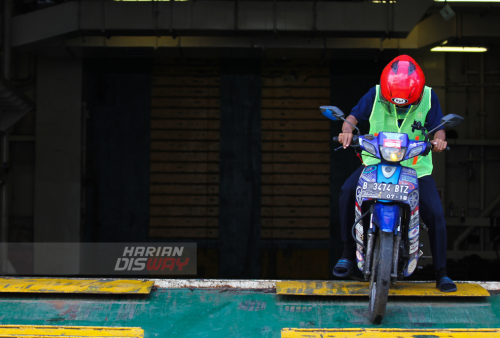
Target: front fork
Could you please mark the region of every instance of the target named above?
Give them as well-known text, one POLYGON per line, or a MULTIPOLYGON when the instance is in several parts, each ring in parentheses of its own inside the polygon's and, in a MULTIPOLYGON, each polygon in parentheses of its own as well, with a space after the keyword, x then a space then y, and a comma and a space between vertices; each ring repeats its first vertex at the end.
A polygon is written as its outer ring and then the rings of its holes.
POLYGON ((394 285, 395 284, 398 276, 398 266, 400 247, 400 243, 402 235, 401 229, 402 223, 402 216, 404 211, 402 207, 400 207, 398 226, 395 238, 393 245, 393 261, 391 277, 391 281, 394 285))
MULTIPOLYGON (((367 246, 364 269, 363 273, 364 275, 365 281, 369 281, 371 274, 371 264, 372 260, 374 243, 375 235, 375 228, 373 225, 373 218, 374 204, 372 204, 370 208, 371 215, 370 218, 370 224, 369 228, 367 232, 367 246)), ((403 208, 400 207, 400 211, 399 216, 398 225, 393 246, 393 261, 391 275, 391 281, 394 285, 397 279, 398 272, 399 248, 402 235, 401 229, 402 223, 403 208)))
POLYGON ((375 235, 374 231, 375 229, 373 225, 373 219, 374 205, 373 203, 370 207, 370 223, 369 228, 367 232, 367 247, 365 260, 364 271, 363 270, 364 277, 366 282, 370 279, 371 271, 371 265, 373 253, 374 241, 374 235, 375 235))

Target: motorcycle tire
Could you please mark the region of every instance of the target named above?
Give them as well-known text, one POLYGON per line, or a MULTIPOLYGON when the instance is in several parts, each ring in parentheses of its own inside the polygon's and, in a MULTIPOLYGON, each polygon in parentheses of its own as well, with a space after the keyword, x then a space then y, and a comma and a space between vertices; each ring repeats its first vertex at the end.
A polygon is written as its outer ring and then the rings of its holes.
POLYGON ((393 257, 393 248, 394 234, 378 231, 373 258, 370 285, 369 317, 370 321, 375 324, 380 324, 382 321, 385 314, 388 299, 388 295, 391 282, 391 272, 393 257))

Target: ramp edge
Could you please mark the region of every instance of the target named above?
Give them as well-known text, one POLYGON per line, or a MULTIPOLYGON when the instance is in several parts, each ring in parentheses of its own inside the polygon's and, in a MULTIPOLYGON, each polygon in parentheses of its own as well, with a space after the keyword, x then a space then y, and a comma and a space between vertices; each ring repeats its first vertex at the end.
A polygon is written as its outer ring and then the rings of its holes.
POLYGON ((318 329, 290 328, 284 328, 281 332, 281 338, 331 338, 335 337, 350 338, 371 338, 375 337, 386 338, 423 338, 427 337, 432 338, 500 338, 500 329, 394 329, 390 328, 372 329, 362 329, 358 328, 344 329, 318 329))
POLYGON ((75 293, 98 294, 150 294, 155 282, 136 279, 80 279, 58 278, 0 278, 0 293, 6 292, 11 293, 75 293))
POLYGON ((73 337, 77 338, 84 337, 112 337, 135 338, 144 338, 144 330, 139 327, 112 327, 90 326, 62 326, 40 325, 0 325, 0 337, 73 337))

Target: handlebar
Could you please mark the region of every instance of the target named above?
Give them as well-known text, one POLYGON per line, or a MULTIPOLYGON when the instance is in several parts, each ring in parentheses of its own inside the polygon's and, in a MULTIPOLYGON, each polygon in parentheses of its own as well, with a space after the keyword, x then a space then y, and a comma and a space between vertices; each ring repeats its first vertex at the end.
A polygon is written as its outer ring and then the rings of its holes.
MULTIPOLYGON (((353 135, 353 138, 351 142, 351 145, 359 145, 359 140, 358 135, 353 135)), ((338 137, 333 137, 333 141, 335 142, 339 142, 338 137)), ((447 146, 444 151, 450 151, 450 147, 448 146, 447 146)), ((431 142, 431 150, 434 146, 431 142)))
MULTIPOLYGON (((351 143, 353 145, 359 145, 359 139, 358 135, 353 135, 353 137, 351 143)), ((339 142, 338 137, 333 137, 333 141, 335 142, 339 142)))
MULTIPOLYGON (((450 151, 450 147, 448 146, 443 150, 446 151, 450 151)), ((432 145, 431 143, 431 149, 435 148, 434 147, 433 143, 432 145)))

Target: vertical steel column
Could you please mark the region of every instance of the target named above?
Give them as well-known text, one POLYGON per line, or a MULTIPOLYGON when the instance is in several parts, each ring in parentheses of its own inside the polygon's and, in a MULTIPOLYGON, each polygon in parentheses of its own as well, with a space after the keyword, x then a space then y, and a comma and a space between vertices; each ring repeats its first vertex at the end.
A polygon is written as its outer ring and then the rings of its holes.
MULTIPOLYGON (((480 53, 480 106, 481 136, 480 134, 481 139, 485 139, 485 114, 486 116, 485 107, 485 97, 484 74, 484 53, 480 53)), ((480 184, 480 204, 481 210, 484 210, 485 196, 485 159, 484 146, 481 146, 481 151, 480 184)), ((484 250, 484 228, 480 228, 480 250, 484 250)))
MULTIPOLYGON (((3 7, 3 23, 2 46, 2 67, 3 77, 8 80, 10 79, 11 53, 11 31, 12 9, 12 0, 4 0, 3 7)), ((1 246, 0 273, 5 274, 7 270, 8 261, 7 257, 8 225, 7 200, 7 173, 5 167, 4 170, 3 181, 1 187, 1 223, 0 240, 1 246)), ((2 164, 6 164, 8 161, 8 132, 6 131, 2 136, 1 144, 2 152, 2 164)))
POLYGON ((3 77, 8 80, 10 80, 11 51, 11 39, 12 35, 11 31, 12 13, 12 0, 4 0, 3 7, 3 23, 2 46, 2 53, 3 51, 2 63, 3 77))
MULTIPOLYGON (((485 103, 484 68, 484 53, 481 53, 480 56, 480 113, 479 111, 480 118, 480 138, 485 140, 485 103)), ((480 155, 481 159, 480 174, 480 209, 483 210, 485 201, 485 167, 484 150, 484 146, 481 146, 481 151, 480 155)))
MULTIPOLYGON (((473 156, 469 155, 471 151, 468 145, 465 148, 466 166, 465 170, 466 180, 466 202, 465 209, 467 214, 469 209, 470 204, 469 203, 469 199, 470 185, 468 176, 469 174, 468 158, 473 156)), ((465 86, 465 103, 464 105, 466 110, 465 113, 466 119, 469 114, 468 105, 469 87, 465 86)), ((468 83, 468 59, 465 54, 462 59, 465 60, 465 83, 468 83)), ((465 123, 465 139, 469 139, 469 123, 465 123)), ((468 53, 463 53, 466 54, 468 53)))
POLYGON ((2 136, 1 144, 2 160, 3 175, 1 185, 1 206, 0 210, 1 216, 1 234, 0 243, 1 247, 0 274, 6 274, 8 266, 8 229, 9 221, 8 223, 7 192, 7 173, 5 164, 9 163, 8 162, 8 151, 9 145, 8 138, 8 134, 6 131, 2 136))
POLYGON ((220 109, 220 168, 219 213, 219 278, 260 278, 261 274, 260 264, 261 248, 260 244, 261 228, 261 99, 262 92, 261 77, 261 63, 259 59, 227 59, 221 62, 220 109))
POLYGON ((169 18, 170 16, 169 25, 169 31, 172 36, 173 36, 173 4, 174 0, 170 0, 169 5, 169 18))
POLYGON ((273 3, 273 34, 276 35, 277 33, 277 0, 274 0, 273 3))

